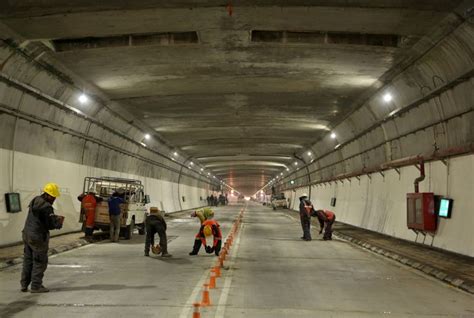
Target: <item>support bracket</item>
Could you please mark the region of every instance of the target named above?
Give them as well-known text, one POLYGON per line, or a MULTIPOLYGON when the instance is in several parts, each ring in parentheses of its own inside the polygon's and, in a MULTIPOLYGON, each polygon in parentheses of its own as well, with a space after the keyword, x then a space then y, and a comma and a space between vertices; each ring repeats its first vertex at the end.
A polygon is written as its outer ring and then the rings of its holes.
POLYGON ((400 177, 401 173, 400 168, 394 168, 394 169, 398 174, 400 177))

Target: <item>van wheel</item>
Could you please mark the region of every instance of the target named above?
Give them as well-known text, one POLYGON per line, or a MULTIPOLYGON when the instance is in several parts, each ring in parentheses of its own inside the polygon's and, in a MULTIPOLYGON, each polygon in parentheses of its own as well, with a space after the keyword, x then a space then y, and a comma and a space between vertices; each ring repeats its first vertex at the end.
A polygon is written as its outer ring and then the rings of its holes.
POLYGON ((131 238, 132 238, 135 225, 134 223, 134 219, 132 219, 130 225, 127 226, 125 233, 125 239, 127 240, 131 240, 131 238))

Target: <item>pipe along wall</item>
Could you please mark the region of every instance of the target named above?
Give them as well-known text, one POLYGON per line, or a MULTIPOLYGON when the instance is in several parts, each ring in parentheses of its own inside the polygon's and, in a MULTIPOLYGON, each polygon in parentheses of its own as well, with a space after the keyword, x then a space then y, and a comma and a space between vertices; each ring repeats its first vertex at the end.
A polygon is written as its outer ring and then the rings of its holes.
MULTIPOLYGON (((316 208, 332 210, 336 213, 337 221, 407 240, 474 257, 474 238, 472 234, 474 223, 474 215, 473 211, 474 199, 473 187, 474 181, 474 155, 471 154, 439 161, 425 163, 425 179, 419 183, 419 192, 433 192, 438 195, 448 196, 454 200, 452 215, 450 219, 439 218, 437 231, 434 237, 418 235, 407 228, 406 199, 406 193, 414 192, 414 180, 420 176, 420 171, 414 166, 401 167, 398 173, 395 169, 385 170, 383 174, 376 172, 366 175, 311 186, 311 199, 316 208), (331 198, 336 198, 336 207, 331 206, 331 198)), ((292 209, 297 210, 299 203, 298 199, 304 192, 309 193, 309 187, 302 187, 292 190, 288 190, 284 193, 290 200, 292 209)))

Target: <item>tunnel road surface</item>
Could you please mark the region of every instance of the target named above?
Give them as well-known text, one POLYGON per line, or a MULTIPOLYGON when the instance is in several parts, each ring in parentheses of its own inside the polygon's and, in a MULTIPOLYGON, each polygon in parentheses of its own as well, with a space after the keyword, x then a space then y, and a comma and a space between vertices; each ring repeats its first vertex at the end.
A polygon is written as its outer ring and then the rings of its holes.
MULTIPOLYGON (((474 297, 405 267, 353 246, 341 240, 322 241, 313 227, 313 242, 300 241, 301 229, 298 220, 278 211, 250 203, 245 212, 240 231, 236 237, 225 269, 217 282, 217 288, 211 291, 212 306, 201 310, 201 317, 438 317, 474 317, 474 297)), ((0 272, 0 317, 193 317, 190 304, 201 297, 200 286, 216 260, 215 256, 206 254, 202 248, 198 256, 189 256, 195 235, 199 227, 199 220, 179 213, 168 220, 169 251, 174 258, 143 257, 144 237, 135 235, 132 240, 115 243, 103 242, 83 247, 51 257, 44 283, 52 291, 45 294, 20 293, 19 281, 21 266, 13 266, 0 272)), ((232 222, 243 206, 228 206, 216 209, 216 218, 220 223, 225 237, 231 228, 232 222)))

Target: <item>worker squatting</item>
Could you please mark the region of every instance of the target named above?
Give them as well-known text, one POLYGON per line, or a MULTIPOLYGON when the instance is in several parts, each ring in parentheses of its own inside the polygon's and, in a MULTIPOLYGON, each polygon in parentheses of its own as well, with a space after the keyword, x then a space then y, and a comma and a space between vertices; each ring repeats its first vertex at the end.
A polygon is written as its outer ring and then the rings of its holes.
MULTIPOLYGON (((59 186, 54 183, 47 183, 43 189, 43 193, 32 200, 29 205, 29 209, 22 235, 24 246, 24 252, 23 267, 21 277, 21 291, 26 293, 31 284, 31 293, 42 293, 49 292, 49 289, 43 286, 43 277, 48 264, 48 257, 50 230, 61 229, 64 221, 64 216, 54 215, 53 204, 60 195, 59 186)), ((214 213, 211 209, 205 208, 194 212, 191 216, 199 218, 201 224, 198 232, 195 237, 194 245, 190 255, 197 255, 202 244, 208 254, 220 255, 222 236, 219 223, 213 219, 214 213), (213 236, 212 245, 208 245, 206 239, 213 236)), ((168 253, 166 232, 167 226, 162 213, 156 208, 151 208, 145 220, 146 238, 144 255, 149 256, 150 248, 154 254, 161 254, 162 257, 171 257, 172 255, 168 253), (160 240, 159 244, 154 245, 154 234, 158 234, 160 240)), ((96 196, 94 192, 88 192, 77 197, 81 202, 81 213, 83 217, 85 236, 91 239, 94 226, 96 204, 101 202, 102 198, 96 196)), ((126 201, 116 191, 108 200, 110 224, 110 238, 112 242, 117 242, 119 237, 121 212, 120 205, 126 201)))

